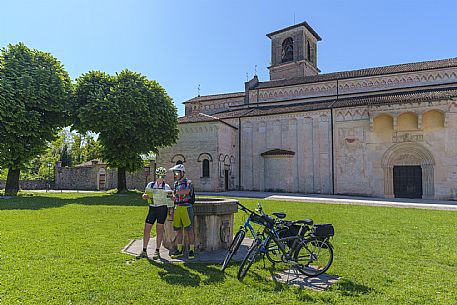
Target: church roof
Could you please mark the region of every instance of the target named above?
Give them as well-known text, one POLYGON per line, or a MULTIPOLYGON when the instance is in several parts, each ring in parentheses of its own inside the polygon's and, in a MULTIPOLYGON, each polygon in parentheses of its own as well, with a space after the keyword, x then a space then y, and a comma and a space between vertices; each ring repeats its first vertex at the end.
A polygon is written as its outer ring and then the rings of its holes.
MULTIPOLYGON (((364 69, 345 71, 329 73, 303 77, 288 79, 259 82, 256 87, 257 89, 287 86, 310 83, 346 79, 350 78, 365 77, 411 72, 435 69, 457 67, 457 57, 446 59, 402 64, 385 66, 368 68, 364 69)), ((219 99, 238 98, 243 98, 246 92, 234 92, 230 93, 208 95, 195 97, 187 101, 183 102, 183 104, 199 101, 210 101, 219 99)))
POLYGON ((199 114, 200 115, 187 116, 179 118, 179 123, 191 123, 198 122, 219 121, 223 122, 224 119, 229 119, 243 117, 263 116, 267 115, 302 112, 335 108, 370 105, 396 104, 416 102, 426 102, 430 101, 448 99, 457 97, 457 87, 449 87, 445 88, 439 88, 419 90, 412 90, 399 92, 360 96, 356 97, 347 97, 337 99, 333 98, 325 100, 292 104, 285 105, 263 106, 258 106, 255 108, 248 108, 230 111, 219 112, 210 116, 199 114))
POLYGON ((289 30, 303 26, 313 35, 314 35, 317 40, 320 41, 322 40, 320 36, 315 31, 307 22, 304 22, 297 24, 281 29, 270 33, 266 35, 266 36, 270 38, 275 35, 289 30))
POLYGON ((223 119, 238 117, 244 116, 243 115, 247 112, 244 110, 241 111, 230 111, 229 113, 225 113, 221 114, 219 113, 216 115, 208 115, 203 113, 199 113, 185 116, 178 119, 179 124, 180 123, 187 123, 208 122, 220 122, 231 127, 235 129, 239 129, 238 128, 222 120, 223 119))
POLYGON ((231 92, 233 93, 217 94, 201 96, 198 96, 184 102, 182 103, 184 104, 193 102, 198 101, 212 101, 220 99, 240 98, 242 98, 245 96, 245 92, 231 92))
POLYGON ((377 67, 355 70, 336 72, 309 76, 289 79, 275 80, 271 81, 261 82, 255 88, 265 88, 285 86, 301 84, 344 79, 350 78, 365 77, 398 73, 412 72, 425 70, 446 68, 451 67, 457 67, 457 58, 451 58, 447 59, 401 64, 377 67))

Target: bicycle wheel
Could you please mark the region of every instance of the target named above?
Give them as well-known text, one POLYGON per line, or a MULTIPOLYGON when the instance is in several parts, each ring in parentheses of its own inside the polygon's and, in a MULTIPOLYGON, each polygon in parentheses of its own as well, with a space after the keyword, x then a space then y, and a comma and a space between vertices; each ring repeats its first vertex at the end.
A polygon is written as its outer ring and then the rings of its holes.
MULTIPOLYGON (((282 263, 282 252, 279 247, 274 241, 274 240, 270 238, 266 246, 266 256, 269 261, 274 264, 278 263, 282 263)), ((285 246, 286 252, 288 251, 288 247, 286 243, 285 246)))
POLYGON ((221 271, 224 271, 227 267, 233 256, 235 255, 244 239, 246 232, 244 229, 240 229, 236 234, 232 242, 229 247, 228 252, 221 267, 221 271))
POLYGON ((316 239, 303 244, 299 247, 295 253, 294 258, 297 264, 294 266, 303 274, 312 277, 325 273, 331 265, 333 261, 333 247, 329 241, 324 241, 316 239))
POLYGON ((253 263, 259 251, 261 244, 261 240, 259 239, 255 239, 250 247, 246 256, 243 260, 238 271, 237 278, 241 281, 245 276, 247 272, 253 263))

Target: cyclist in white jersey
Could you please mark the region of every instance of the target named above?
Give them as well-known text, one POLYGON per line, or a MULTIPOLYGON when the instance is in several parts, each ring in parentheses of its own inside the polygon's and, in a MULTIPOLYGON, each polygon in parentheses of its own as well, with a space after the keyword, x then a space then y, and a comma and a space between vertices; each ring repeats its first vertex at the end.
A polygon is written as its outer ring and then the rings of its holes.
POLYGON ((145 221, 144 229, 143 248, 142 253, 137 257, 140 258, 147 257, 147 247, 150 237, 150 233, 153 225, 157 220, 156 229, 156 249, 152 259, 160 259, 160 248, 162 243, 164 230, 164 224, 168 214, 168 208, 173 206, 173 202, 171 198, 172 194, 172 191, 169 185, 165 183, 164 178, 167 172, 165 168, 160 167, 156 169, 156 180, 147 184, 145 191, 142 197, 143 199, 148 201, 149 205, 149 211, 145 221))

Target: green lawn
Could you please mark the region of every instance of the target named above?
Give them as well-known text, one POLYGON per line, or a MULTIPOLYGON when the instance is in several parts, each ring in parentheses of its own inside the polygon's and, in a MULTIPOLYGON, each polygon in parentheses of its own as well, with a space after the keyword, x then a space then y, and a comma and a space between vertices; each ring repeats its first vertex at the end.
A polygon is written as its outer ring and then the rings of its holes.
MULTIPOLYGON (((334 223, 336 234, 333 241, 335 249, 334 262, 328 273, 342 277, 340 282, 324 292, 303 290, 270 281, 270 271, 260 262, 254 264, 242 283, 236 279, 237 266, 233 265, 223 274, 218 265, 184 264, 158 264, 143 260, 137 261, 119 251, 132 239, 141 238, 143 223, 147 209, 137 193, 124 196, 94 193, 34 194, 11 199, 0 199, 0 304, 236 304, 291 304, 303 302, 333 304, 457 304, 457 212, 391 208, 270 201, 262 201, 266 212, 285 211, 290 219, 311 218, 317 223, 334 223)), ((256 200, 240 199, 246 205, 254 207, 256 200)), ((243 216, 240 211, 236 216, 236 225, 242 224, 243 216)))

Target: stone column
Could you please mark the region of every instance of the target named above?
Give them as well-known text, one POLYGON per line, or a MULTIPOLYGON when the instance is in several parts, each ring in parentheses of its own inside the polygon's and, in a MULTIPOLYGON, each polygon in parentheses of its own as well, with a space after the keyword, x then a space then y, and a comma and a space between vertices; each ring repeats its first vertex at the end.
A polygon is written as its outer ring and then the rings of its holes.
POLYGON ((417 116, 418 120, 418 124, 417 128, 421 130, 423 127, 423 114, 421 113, 420 112, 417 116))
MULTIPOLYGON (((259 141, 259 145, 258 150, 262 152, 266 151, 267 150, 266 129, 266 122, 262 121, 260 122, 259 123, 259 135, 258 133, 259 141)), ((265 191, 265 160, 264 158, 260 158, 260 162, 258 181, 259 179, 259 191, 265 191)))
POLYGON ((434 193, 434 169, 432 164, 426 164, 422 165, 422 175, 423 195, 423 199, 433 199, 435 198, 434 193))
POLYGON ((394 198, 393 181, 393 166, 388 166, 383 168, 384 172, 384 188, 385 198, 394 198))

